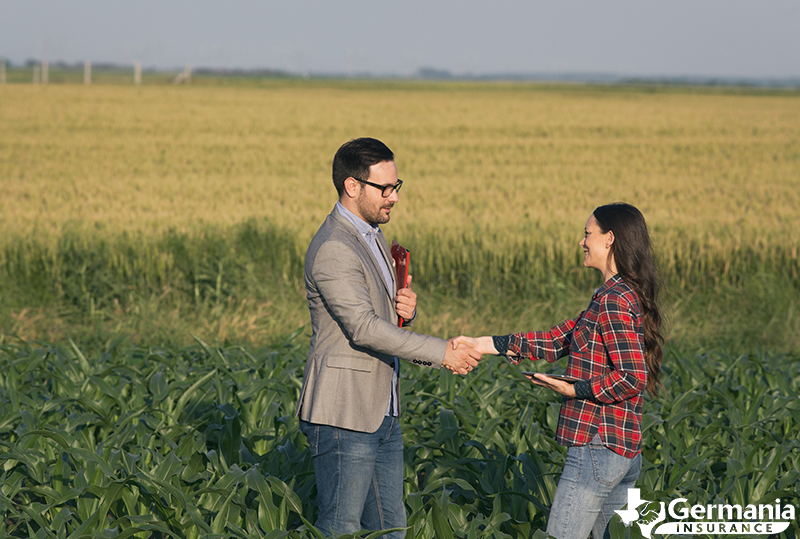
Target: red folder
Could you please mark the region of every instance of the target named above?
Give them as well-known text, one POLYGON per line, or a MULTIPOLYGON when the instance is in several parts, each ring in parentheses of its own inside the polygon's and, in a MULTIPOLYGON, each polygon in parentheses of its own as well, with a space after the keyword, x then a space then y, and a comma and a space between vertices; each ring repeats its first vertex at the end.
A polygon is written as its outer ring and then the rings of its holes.
MULTIPOLYGON (((398 290, 407 287, 408 274, 410 259, 410 251, 402 247, 397 241, 392 240, 391 254, 395 262, 396 275, 398 286, 398 290)), ((399 326, 403 325, 404 321, 402 317, 399 317, 399 326)))

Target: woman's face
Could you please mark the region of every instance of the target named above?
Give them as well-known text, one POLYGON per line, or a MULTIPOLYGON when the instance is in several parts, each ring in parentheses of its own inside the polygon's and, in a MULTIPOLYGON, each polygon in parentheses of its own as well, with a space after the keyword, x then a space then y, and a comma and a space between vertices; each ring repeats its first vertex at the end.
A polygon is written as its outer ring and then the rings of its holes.
POLYGON ((608 259, 611 245, 613 242, 613 233, 610 231, 604 234, 601 230, 594 216, 591 214, 585 226, 585 234, 579 245, 584 251, 584 266, 596 269, 600 271, 605 275, 610 270, 611 266, 608 259))

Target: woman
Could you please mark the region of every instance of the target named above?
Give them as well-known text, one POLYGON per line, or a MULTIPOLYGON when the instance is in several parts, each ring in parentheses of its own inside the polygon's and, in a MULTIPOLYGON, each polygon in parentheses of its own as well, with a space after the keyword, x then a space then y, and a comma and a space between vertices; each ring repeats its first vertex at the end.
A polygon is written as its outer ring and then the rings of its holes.
POLYGON ((475 345, 482 354, 506 355, 513 364, 519 364, 522 358, 554 360, 569 355, 566 374, 581 381, 571 383, 538 373, 528 376, 531 380, 563 395, 556 440, 568 448, 564 469, 558 485, 548 521, 547 533, 559 539, 585 539, 591 530, 595 539, 609 536, 607 526, 615 511, 627 503, 627 490, 634 487, 641 465, 642 392, 646 389, 652 396, 658 393, 662 354, 661 318, 658 307, 656 274, 646 223, 640 211, 627 203, 599 206, 588 219, 581 245, 584 252, 584 266, 596 269, 603 274, 604 284, 596 290, 587 309, 573 320, 567 320, 547 331, 523 333, 474 339, 461 337, 457 341, 475 345))

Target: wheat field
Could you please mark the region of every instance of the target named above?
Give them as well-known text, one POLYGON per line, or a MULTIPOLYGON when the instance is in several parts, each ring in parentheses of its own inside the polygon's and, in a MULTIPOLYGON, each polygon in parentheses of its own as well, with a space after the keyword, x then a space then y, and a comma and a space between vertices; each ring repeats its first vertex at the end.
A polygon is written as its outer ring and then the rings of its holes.
POLYGON ((798 346, 798 264, 800 188, 800 93, 794 91, 527 84, 266 80, 245 83, 200 81, 193 86, 51 85, 0 85, 0 230, 0 264, 7 276, 6 306, 13 315, 3 321, 27 336, 65 337, 64 319, 95 320, 95 314, 119 330, 149 336, 122 320, 138 312, 141 320, 159 319, 168 326, 198 312, 195 330, 212 339, 263 339, 298 328, 307 318, 298 267, 309 240, 336 201, 329 170, 333 154, 342 143, 359 135, 380 138, 394 150, 404 189, 384 233, 412 249, 415 282, 436 294, 419 329, 439 335, 504 328, 527 329, 526 321, 552 323, 577 313, 596 277, 581 270, 578 245, 586 219, 596 205, 622 200, 638 206, 646 216, 672 297, 667 306, 676 324, 674 334, 690 340, 721 332, 754 334, 757 343, 779 342, 781 350, 798 346), (241 258, 262 248, 236 243, 251 226, 280 229, 278 275, 264 279, 258 260, 241 258), (527 306, 511 309, 498 296, 530 300, 527 306), (746 296, 749 303, 731 306, 731 298, 746 296), (203 311, 196 306, 208 298, 216 302, 203 311), (561 290, 580 289, 564 300, 561 290))
POLYGON ((498 238, 558 233, 577 238, 590 211, 599 204, 622 199, 641 207, 653 228, 670 239, 687 234, 719 249, 740 241, 797 243, 796 210, 800 205, 800 97, 796 93, 648 92, 596 87, 552 87, 528 84, 411 84, 277 82, 257 88, 240 87, 0 86, 0 180, 3 184, 0 218, 5 237, 33 234, 48 235, 70 226, 114 234, 126 229, 157 232, 172 228, 189 230, 201 224, 228 225, 250 217, 266 217, 297 231, 301 241, 308 239, 336 200, 330 177, 331 156, 342 142, 360 135, 380 138, 395 151, 400 176, 406 183, 389 229, 400 236, 410 230, 433 229, 447 233, 473 229, 498 238))

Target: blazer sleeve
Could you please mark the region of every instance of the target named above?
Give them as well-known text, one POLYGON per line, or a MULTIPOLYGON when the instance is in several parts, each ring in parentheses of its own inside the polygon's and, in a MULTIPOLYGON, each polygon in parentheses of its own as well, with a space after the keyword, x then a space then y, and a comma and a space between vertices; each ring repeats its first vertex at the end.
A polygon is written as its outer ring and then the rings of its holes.
POLYGON ((373 302, 386 301, 388 305, 387 313, 394 313, 390 297, 386 295, 385 290, 370 289, 367 283, 367 273, 373 270, 365 266, 364 259, 353 252, 352 247, 344 243, 336 241, 327 241, 319 248, 310 270, 312 279, 327 308, 336 320, 347 337, 355 346, 398 357, 403 360, 415 363, 425 362, 434 367, 440 368, 445 355, 447 343, 444 339, 418 334, 399 327, 391 321, 379 315, 373 302))

